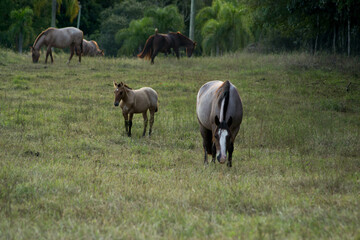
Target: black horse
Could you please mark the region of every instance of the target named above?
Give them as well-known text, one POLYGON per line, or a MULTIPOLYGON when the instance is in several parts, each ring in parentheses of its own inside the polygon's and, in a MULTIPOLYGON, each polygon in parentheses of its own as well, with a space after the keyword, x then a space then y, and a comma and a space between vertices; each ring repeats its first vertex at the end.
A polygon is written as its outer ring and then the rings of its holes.
POLYGON ((196 42, 194 42, 179 32, 171 32, 167 34, 159 34, 156 28, 155 34, 149 37, 146 42, 143 51, 137 55, 140 58, 151 59, 151 64, 154 64, 154 59, 157 55, 159 51, 166 54, 171 53, 171 48, 173 49, 178 59, 179 59, 179 47, 185 47, 187 56, 190 58, 196 45, 196 42))

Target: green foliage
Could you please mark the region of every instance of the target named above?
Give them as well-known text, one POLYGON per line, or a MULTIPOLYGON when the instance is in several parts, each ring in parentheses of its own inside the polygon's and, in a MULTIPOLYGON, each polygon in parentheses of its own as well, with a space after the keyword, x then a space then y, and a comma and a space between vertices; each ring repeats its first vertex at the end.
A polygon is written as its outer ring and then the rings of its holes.
POLYGON ((22 52, 22 48, 24 44, 28 44, 32 39, 33 35, 32 21, 33 15, 33 10, 28 7, 27 7, 23 9, 15 10, 11 11, 10 16, 10 17, 13 22, 10 27, 9 30, 9 36, 13 38, 17 37, 19 42, 18 44, 19 52, 22 52))
POLYGON ((68 18, 69 16, 70 23, 74 22, 73 21, 77 16, 80 8, 79 7, 79 1, 75 0, 57 0, 58 12, 59 13, 60 13, 61 5, 64 4, 66 9, 65 14, 68 18))
POLYGON ((244 48, 250 41, 252 34, 249 28, 249 23, 247 19, 245 7, 230 2, 219 0, 215 0, 211 7, 205 7, 199 12, 196 18, 197 26, 201 28, 202 42, 202 47, 205 54, 218 55, 221 53, 229 51, 233 51, 244 48))
POLYGON ((179 12, 177 6, 173 5, 172 5, 161 8, 154 8, 150 9, 145 12, 145 16, 148 17, 152 18, 154 23, 154 27, 158 28, 159 32, 162 33, 175 32, 179 31, 183 31, 184 27, 184 21, 183 17, 179 12))
POLYGON ((153 28, 154 23, 153 19, 149 17, 145 17, 139 20, 132 20, 128 28, 120 30, 116 35, 116 40, 121 46, 118 52, 118 55, 134 55, 141 51, 142 48, 148 37, 154 33, 154 26, 153 28))

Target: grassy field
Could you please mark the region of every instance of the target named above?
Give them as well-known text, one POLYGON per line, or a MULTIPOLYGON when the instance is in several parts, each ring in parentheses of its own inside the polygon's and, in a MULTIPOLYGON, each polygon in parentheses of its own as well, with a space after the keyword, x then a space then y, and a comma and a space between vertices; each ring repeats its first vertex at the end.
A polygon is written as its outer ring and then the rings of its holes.
POLYGON ((174 58, 156 58, 155 65, 136 59, 114 58, 84 58, 80 66, 75 59, 66 66, 68 55, 58 54, 54 56, 54 64, 44 65, 44 54, 39 64, 33 64, 30 55, 19 55, 0 48, 0 239, 360 239, 360 59, 329 56, 313 56, 305 54, 263 55, 241 53, 215 58, 182 58, 179 62, 174 58), (217 163, 204 168, 201 138, 195 113, 196 93, 205 82, 216 79, 229 80, 237 86, 244 105, 244 118, 235 145, 232 169, 217 163), (114 107, 113 80, 122 81, 134 88, 150 86, 159 93, 159 110, 156 114, 152 137, 142 137, 143 123, 141 115, 135 115, 131 138, 126 137, 121 109, 114 107))

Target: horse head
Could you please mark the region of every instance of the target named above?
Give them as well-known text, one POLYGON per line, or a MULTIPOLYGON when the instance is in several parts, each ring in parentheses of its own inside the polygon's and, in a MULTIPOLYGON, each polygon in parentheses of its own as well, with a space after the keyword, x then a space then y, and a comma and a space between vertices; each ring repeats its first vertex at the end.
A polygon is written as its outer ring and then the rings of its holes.
POLYGON ((186 48, 186 52, 188 57, 191 57, 194 50, 197 44, 196 42, 193 42, 190 46, 186 48))
POLYGON ((213 149, 215 146, 216 150, 216 157, 218 161, 222 164, 225 163, 226 159, 226 155, 228 151, 232 146, 233 148, 232 139, 232 134, 230 130, 230 127, 232 123, 232 117, 229 118, 227 122, 226 121, 220 122, 218 116, 215 116, 215 121, 216 127, 214 132, 213 141, 214 144, 213 149))
POLYGON ((40 55, 40 51, 35 49, 35 48, 31 46, 30 49, 31 47, 32 57, 33 63, 37 63, 39 61, 40 55))
POLYGON ((113 84, 114 84, 115 91, 114 89, 115 99, 114 104, 115 106, 119 106, 120 101, 126 96, 126 92, 125 85, 123 82, 120 82, 118 85, 114 80, 113 84))
POLYGON ((99 49, 97 49, 96 54, 98 56, 104 56, 104 51, 99 49))

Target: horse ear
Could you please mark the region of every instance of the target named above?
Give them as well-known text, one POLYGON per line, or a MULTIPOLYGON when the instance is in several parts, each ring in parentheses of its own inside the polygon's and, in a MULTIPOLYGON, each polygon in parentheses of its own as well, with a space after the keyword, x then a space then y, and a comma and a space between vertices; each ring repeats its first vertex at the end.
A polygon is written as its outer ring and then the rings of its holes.
POLYGON ((215 123, 218 127, 220 124, 220 122, 218 117, 216 114, 215 119, 215 123))
POLYGON ((228 127, 230 127, 232 124, 232 117, 230 116, 229 120, 227 122, 228 127))
POLYGON ((113 82, 114 87, 116 90, 117 86, 117 84, 114 80, 113 82))

